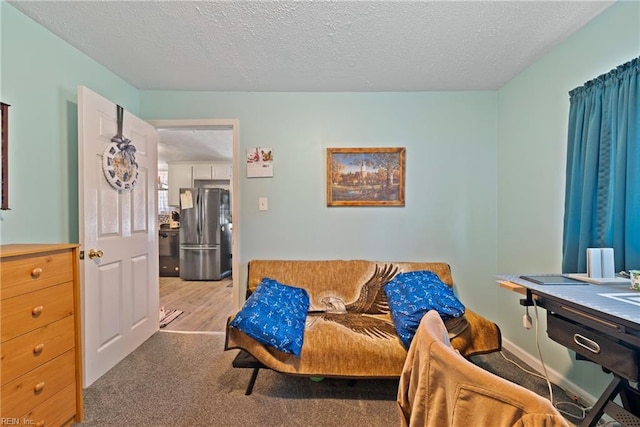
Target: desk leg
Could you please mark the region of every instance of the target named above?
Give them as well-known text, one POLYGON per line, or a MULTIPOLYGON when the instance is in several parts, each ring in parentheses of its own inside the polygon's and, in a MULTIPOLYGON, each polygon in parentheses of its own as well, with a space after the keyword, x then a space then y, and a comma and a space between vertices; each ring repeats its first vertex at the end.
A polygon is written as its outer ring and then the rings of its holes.
POLYGON ((624 408, 629 409, 632 413, 636 415, 640 415, 640 391, 635 388, 630 387, 626 386, 621 392, 621 400, 623 404, 624 408))
POLYGON ((603 415, 606 404, 618 394, 622 386, 622 378, 614 375, 614 378, 605 391, 594 405, 580 425, 582 427, 594 427, 602 416, 603 415))
POLYGON ((637 417, 637 397, 630 388, 626 379, 614 375, 613 379, 607 388, 581 423, 580 427, 595 427, 605 412, 614 418, 624 426, 640 426, 640 418, 637 417), (613 402, 614 398, 620 393, 624 408, 613 402))

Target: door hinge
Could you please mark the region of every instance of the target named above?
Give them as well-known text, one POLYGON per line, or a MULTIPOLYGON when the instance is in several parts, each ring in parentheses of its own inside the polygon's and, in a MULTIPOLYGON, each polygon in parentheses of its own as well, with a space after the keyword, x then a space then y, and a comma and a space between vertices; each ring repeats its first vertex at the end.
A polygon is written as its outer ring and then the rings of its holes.
POLYGON ((82 250, 79 252, 79 256, 80 260, 84 260, 84 250, 82 250))

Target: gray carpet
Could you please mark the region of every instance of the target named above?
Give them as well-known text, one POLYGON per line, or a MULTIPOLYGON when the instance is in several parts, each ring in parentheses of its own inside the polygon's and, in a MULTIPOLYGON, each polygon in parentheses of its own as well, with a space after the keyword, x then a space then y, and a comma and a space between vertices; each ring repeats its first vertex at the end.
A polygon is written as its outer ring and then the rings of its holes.
MULTIPOLYGON (((181 334, 162 331, 155 334, 140 347, 89 387, 84 392, 85 420, 75 426, 147 426, 151 427, 202 426, 274 426, 303 427, 358 426, 387 427, 399 425, 399 415, 396 403, 398 380, 360 380, 350 386, 346 380, 326 379, 321 382, 279 374, 268 370, 261 370, 251 396, 245 396, 244 392, 251 374, 251 369, 235 369, 230 366, 238 350, 223 352, 224 335, 181 334)), ((546 383, 542 380, 524 373, 516 367, 505 361, 499 353, 474 358, 474 362, 546 397, 548 393, 546 383)), ((557 400, 567 399, 564 395, 557 394, 557 400)))

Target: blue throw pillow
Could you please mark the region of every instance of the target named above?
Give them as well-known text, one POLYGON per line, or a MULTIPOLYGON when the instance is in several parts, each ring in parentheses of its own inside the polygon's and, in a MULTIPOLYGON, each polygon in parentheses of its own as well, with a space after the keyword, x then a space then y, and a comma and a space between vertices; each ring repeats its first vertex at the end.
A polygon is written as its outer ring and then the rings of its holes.
POLYGON ((430 310, 436 310, 444 320, 454 317, 458 317, 464 314, 465 308, 454 294, 452 288, 441 281, 437 275, 430 271, 414 271, 399 274, 386 284, 384 288, 386 294, 391 315, 396 331, 404 346, 408 349, 423 316, 430 310))
POLYGON ((302 348, 305 323, 309 304, 309 296, 305 289, 284 285, 272 279, 264 278, 247 300, 230 324, 264 345, 270 346, 284 352, 299 356, 302 348))

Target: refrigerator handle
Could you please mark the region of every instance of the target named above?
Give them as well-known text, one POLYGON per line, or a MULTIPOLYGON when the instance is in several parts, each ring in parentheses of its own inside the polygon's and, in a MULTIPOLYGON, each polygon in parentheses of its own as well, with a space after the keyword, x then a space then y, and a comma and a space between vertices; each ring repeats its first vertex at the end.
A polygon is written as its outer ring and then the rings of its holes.
POLYGON ((196 226, 198 236, 201 236, 202 230, 201 221, 202 223, 202 215, 201 196, 199 191, 197 191, 196 194, 196 206, 197 212, 196 210, 197 228, 196 226))

